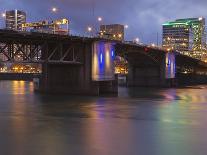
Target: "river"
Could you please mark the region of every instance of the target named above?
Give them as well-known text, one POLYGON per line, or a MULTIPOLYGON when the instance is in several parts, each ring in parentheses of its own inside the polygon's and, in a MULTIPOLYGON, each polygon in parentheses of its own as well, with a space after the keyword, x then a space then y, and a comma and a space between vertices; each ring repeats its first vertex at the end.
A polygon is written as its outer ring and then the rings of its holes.
POLYGON ((33 84, 29 82, 17 81, 0 81, 0 154, 3 155, 207 155, 207 86, 200 86, 178 89, 173 89, 119 88, 119 97, 86 97, 59 95, 49 95, 35 94, 33 91, 33 84))

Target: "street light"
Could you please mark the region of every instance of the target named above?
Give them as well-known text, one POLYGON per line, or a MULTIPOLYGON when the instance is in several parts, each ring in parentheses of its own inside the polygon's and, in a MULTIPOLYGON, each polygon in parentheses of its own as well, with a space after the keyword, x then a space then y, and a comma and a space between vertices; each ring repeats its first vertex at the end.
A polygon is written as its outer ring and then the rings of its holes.
MULTIPOLYGON (((58 10, 56 7, 52 7, 51 12, 55 14, 56 12, 57 14, 58 10)), ((54 24, 53 29, 54 33, 53 31, 54 35, 56 32, 56 25, 54 24)), ((52 21, 53 21, 53 18, 50 17, 52 21)), ((68 30, 68 25, 67 28, 68 30)))
POLYGON ((103 18, 102 17, 98 17, 98 21, 101 22, 102 22, 103 18))
POLYGON ((92 27, 88 26, 87 29, 88 32, 91 32, 92 31, 92 27))
POLYGON ((92 37, 94 35, 92 34, 93 28, 90 26, 88 26, 87 29, 87 31, 90 37, 92 37))
POLYGON ((104 34, 105 33, 101 32, 101 27, 103 19, 103 18, 99 16, 97 19, 98 23, 97 31, 99 35, 100 33, 102 37, 104 35, 104 34))
POLYGON ((157 46, 153 43, 150 45, 153 47, 157 46))
MULTIPOLYGON (((1 16, 3 21, 4 20, 6 20, 6 13, 2 13, 1 16)), ((4 21, 4 22, 5 22, 6 21, 4 21)))
POLYGON ((2 13, 2 17, 5 18, 6 16, 6 14, 4 13, 2 13))
POLYGON ((134 42, 138 44, 140 41, 140 39, 138 38, 136 38, 135 37, 134 42))
POLYGON ((127 25, 124 26, 126 30, 127 29, 130 27, 127 25))
POLYGON ((53 7, 52 10, 52 12, 56 13, 58 10, 56 7, 53 7))

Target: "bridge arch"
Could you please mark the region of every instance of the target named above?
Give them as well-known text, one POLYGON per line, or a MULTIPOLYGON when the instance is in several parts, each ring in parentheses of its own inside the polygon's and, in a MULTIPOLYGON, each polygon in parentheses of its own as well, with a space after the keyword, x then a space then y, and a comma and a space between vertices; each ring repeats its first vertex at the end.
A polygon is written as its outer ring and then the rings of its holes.
POLYGON ((165 69, 164 70, 165 64, 165 52, 146 47, 143 46, 122 44, 117 44, 116 47, 116 55, 122 57, 126 59, 128 63, 127 85, 130 86, 156 86, 160 85, 162 81, 161 79, 165 80, 164 79, 165 69))

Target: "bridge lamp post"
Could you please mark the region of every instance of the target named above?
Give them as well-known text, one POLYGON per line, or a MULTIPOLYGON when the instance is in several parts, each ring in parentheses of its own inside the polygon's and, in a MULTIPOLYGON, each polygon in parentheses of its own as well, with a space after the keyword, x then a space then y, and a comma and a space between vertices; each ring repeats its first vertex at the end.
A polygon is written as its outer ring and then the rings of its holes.
POLYGON ((150 45, 153 47, 157 46, 153 43, 150 45))
POLYGON ((6 13, 2 13, 1 16, 4 20, 6 17, 6 13))
POLYGON ((103 20, 103 18, 102 17, 98 17, 97 21, 98 19, 98 22, 102 22, 103 20))
POLYGON ((87 29, 89 33, 90 32, 92 31, 92 27, 89 26, 87 29))
POLYGON ((2 18, 5 18, 6 17, 6 13, 2 13, 2 18))
POLYGON ((130 27, 127 25, 125 25, 124 28, 127 29, 130 27))
POLYGON ((135 38, 134 41, 137 45, 140 41, 140 39, 139 38, 135 38))
MULTIPOLYGON (((124 24, 124 28, 126 31, 129 27, 130 26, 126 24, 125 26, 124 24)), ((124 37, 124 36, 123 35, 123 37, 124 37)), ((125 40, 125 39, 124 38, 124 40, 125 40)))
MULTIPOLYGON (((51 12, 53 13, 57 13, 58 9, 56 7, 52 7, 51 12)), ((54 32, 53 33, 55 34, 55 24, 53 30, 54 32)), ((52 20, 53 22, 53 19, 52 20)))
POLYGON ((87 27, 87 31, 89 34, 89 36, 93 36, 91 34, 93 30, 94 29, 90 26, 87 27))
POLYGON ((55 7, 53 7, 52 10, 53 13, 55 13, 59 10, 55 7))
MULTIPOLYGON (((100 32, 100 27, 103 21, 103 18, 99 16, 97 19, 98 23, 98 26, 97 31, 99 35, 100 32)), ((103 35, 103 32, 100 34, 103 35)))

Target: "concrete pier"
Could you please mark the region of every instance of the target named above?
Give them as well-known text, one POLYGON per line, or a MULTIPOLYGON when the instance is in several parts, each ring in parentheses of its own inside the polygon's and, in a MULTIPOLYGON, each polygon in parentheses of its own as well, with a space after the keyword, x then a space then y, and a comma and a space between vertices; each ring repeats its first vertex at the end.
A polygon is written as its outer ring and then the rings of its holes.
MULTIPOLYGON (((118 89, 117 78, 113 80, 95 81, 92 80, 92 48, 93 42, 82 42, 81 47, 80 45, 78 49, 77 47, 75 52, 80 54, 76 56, 79 57, 79 63, 72 61, 69 63, 64 63, 58 62, 60 63, 50 62, 44 62, 42 66, 42 75, 40 79, 39 80, 39 87, 36 91, 48 93, 63 93, 72 94, 91 95, 112 94, 117 95, 118 93, 118 89)), ((48 57, 46 53, 50 53, 47 48, 45 48, 45 55, 42 56, 48 57)), ((65 51, 62 51, 64 56, 65 51)))

